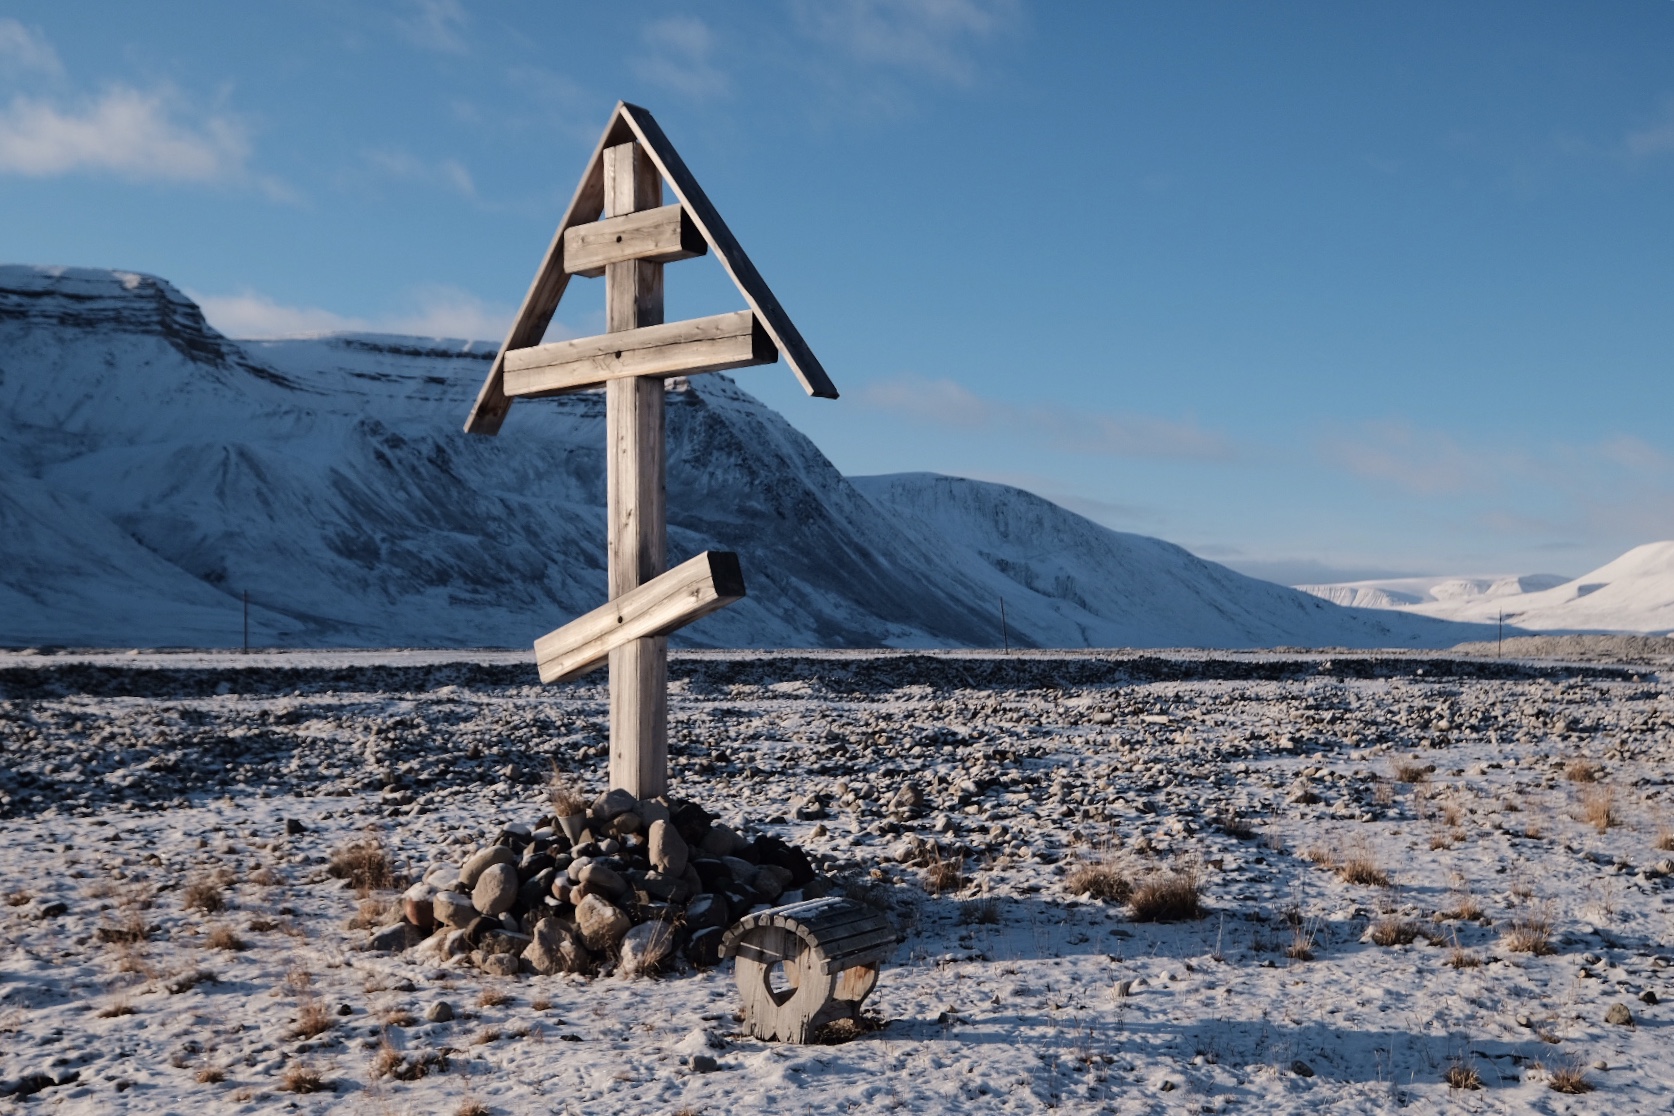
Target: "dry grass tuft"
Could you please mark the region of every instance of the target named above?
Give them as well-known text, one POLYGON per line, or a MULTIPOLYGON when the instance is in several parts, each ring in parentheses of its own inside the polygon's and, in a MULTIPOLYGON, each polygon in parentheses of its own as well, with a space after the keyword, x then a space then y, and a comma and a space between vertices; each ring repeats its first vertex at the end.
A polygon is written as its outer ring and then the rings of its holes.
POLYGON ((1324 868, 1335 870, 1338 864, 1338 857, 1335 851, 1324 846, 1316 845, 1308 847, 1301 856, 1308 861, 1324 868))
POLYGON ((224 893, 219 883, 212 879, 200 878, 189 883, 184 892, 184 904, 187 909, 195 909, 210 913, 215 913, 224 910, 226 906, 224 893))
POLYGON ((136 1014, 136 1009, 125 999, 120 999, 97 1011, 98 1018, 112 1018, 136 1014))
POLYGON ((1410 944, 1420 936, 1420 927, 1411 920, 1395 916, 1384 916, 1373 921, 1368 929, 1368 935, 1375 944, 1386 947, 1410 944))
POLYGON ((1222 833, 1238 840, 1252 840, 1257 834, 1255 826, 1246 818, 1241 815, 1234 809, 1228 808, 1217 816, 1215 823, 1222 833))
POLYGON ((1432 832, 1428 842, 1428 849, 1435 850, 1449 849, 1459 842, 1460 836, 1455 830, 1439 829, 1432 832))
POLYGON ((487 1008, 501 1006, 510 1002, 512 998, 509 993, 498 987, 490 987, 482 989, 477 1001, 480 1007, 487 1008))
POLYGON ((1287 958, 1297 961, 1309 961, 1314 959, 1314 952, 1318 931, 1318 919, 1305 919, 1298 917, 1292 924, 1292 940, 1285 950, 1287 958))
POLYGON ((1594 1087, 1587 1077, 1585 1068, 1577 1062, 1560 1067, 1549 1068, 1536 1064, 1546 1072, 1548 1087, 1557 1092, 1574 1095, 1590 1092, 1594 1087))
POLYGON ((1455 1061, 1450 1064, 1443 1077, 1450 1088, 1457 1090, 1477 1090, 1483 1088, 1480 1076, 1474 1067, 1464 1062, 1455 1061))
POLYGON ((1569 762, 1564 769, 1565 778, 1571 782, 1580 783, 1590 783, 1598 781, 1603 773, 1603 767, 1595 761, 1581 757, 1577 757, 1569 762))
POLYGON ((1391 766, 1394 779, 1398 782, 1406 784, 1417 784, 1426 782, 1434 769, 1434 765, 1425 765, 1414 759, 1406 761, 1394 761, 1391 766))
POLYGON ((1659 850, 1666 851, 1674 851, 1674 827, 1665 822, 1659 826, 1657 834, 1654 840, 1654 847, 1659 850))
POLYGON ((965 885, 965 879, 962 873, 963 859, 943 860, 938 853, 933 861, 923 872, 922 879, 925 889, 936 896, 949 891, 957 891, 965 885))
POLYGON ((411 1027, 417 1025, 418 1019, 408 1010, 404 1008, 394 1008, 383 1012, 383 1020, 386 1025, 400 1027, 411 1027))
POLYGON ((1149 922, 1168 922, 1190 920, 1202 917, 1201 893, 1202 883, 1194 869, 1185 868, 1152 878, 1135 887, 1129 899, 1130 916, 1134 921, 1149 922))
POLYGON ((404 1054, 395 1047, 385 1034, 369 1067, 369 1076, 375 1080, 388 1077, 399 1081, 414 1081, 426 1077, 431 1071, 444 1072, 448 1069, 448 1051, 441 1050, 404 1054))
POLYGON ((349 929, 374 929, 382 927, 401 917, 402 909, 399 901, 391 902, 369 896, 360 901, 355 915, 351 917, 347 924, 349 929))
POLYGON ((1508 925, 1501 940, 1509 951, 1539 955, 1548 955, 1556 952, 1551 943, 1552 929, 1552 916, 1544 910, 1537 912, 1528 912, 1512 920, 1508 925))
POLYGON ((201 1084, 217 1084, 223 1082, 226 1077, 225 1071, 217 1067, 207 1066, 199 1069, 195 1076, 196 1081, 201 1084))
POLYGON ((1481 967, 1482 963, 1481 958, 1455 943, 1449 952, 1446 963, 1448 967, 1458 970, 1473 969, 1481 967))
POLYGON ((205 940, 206 948, 234 951, 242 951, 248 948, 247 944, 232 927, 224 925, 218 925, 211 929, 205 940))
POLYGON ((553 1006, 552 1001, 545 997, 538 997, 531 1001, 530 1008, 536 1012, 545 1012, 551 1010, 553 1006))
POLYGON ((1444 919, 1467 921, 1476 921, 1482 918, 1484 910, 1479 900, 1467 890, 1460 890, 1457 894, 1451 909, 1441 914, 1444 919))
POLYGON ((473 1099, 469 1099, 462 1102, 455 1112, 455 1116, 491 1116, 491 1110, 482 1102, 473 1099))
POLYGON ((1598 787, 1583 793, 1581 803, 1581 818, 1602 834, 1613 827, 1621 824, 1622 818, 1616 808, 1614 794, 1610 788, 1598 787))
POLYGON ((311 1038, 332 1028, 336 1022, 323 1001, 313 996, 303 1000, 299 1007, 298 1016, 292 1031, 293 1036, 299 1038, 311 1038))
POLYGON ((300 1094, 309 1094, 325 1091, 330 1088, 320 1072, 312 1067, 300 1062, 294 1062, 286 1067, 281 1077, 280 1088, 284 1091, 300 1094))
POLYGON ((26 905, 30 902, 32 897, 29 892, 22 890, 15 890, 10 892, 6 893, 5 898, 6 905, 13 907, 18 907, 26 905))
POLYGON ((1378 866, 1368 850, 1361 848, 1343 857, 1336 867, 1337 874, 1344 882, 1366 886, 1379 887, 1389 887, 1391 883, 1390 877, 1382 868, 1378 866))
POLYGON ((1133 891, 1132 883, 1112 862, 1102 860, 1081 864, 1074 868, 1065 879, 1065 887, 1071 894, 1088 896, 1095 899, 1108 902, 1122 902, 1128 900, 1133 891))
POLYGON ((391 855, 383 839, 379 834, 369 831, 361 837, 338 847, 332 854, 327 869, 329 875, 349 881, 357 889, 364 892, 388 889, 395 886, 396 880, 391 855))
POLYGON ((487 1045, 498 1041, 505 1036, 501 1028, 491 1026, 480 1031, 470 1039, 472 1045, 487 1045))
POLYGON ((148 927, 142 911, 134 904, 124 904, 120 917, 114 925, 108 924, 100 925, 95 932, 100 942, 108 944, 131 945, 145 941, 148 936, 148 927))
POLYGON ((548 782, 548 800, 555 818, 563 818, 587 813, 589 806, 589 800, 569 779, 554 766, 548 782))
POLYGON ((286 877, 271 866, 263 865, 255 871, 248 877, 251 882, 259 886, 268 888, 283 886, 287 881, 286 877))
POLYGON ((959 907, 959 920, 961 924, 972 925, 997 925, 1001 920, 1000 904, 996 898, 984 897, 961 903, 959 907))

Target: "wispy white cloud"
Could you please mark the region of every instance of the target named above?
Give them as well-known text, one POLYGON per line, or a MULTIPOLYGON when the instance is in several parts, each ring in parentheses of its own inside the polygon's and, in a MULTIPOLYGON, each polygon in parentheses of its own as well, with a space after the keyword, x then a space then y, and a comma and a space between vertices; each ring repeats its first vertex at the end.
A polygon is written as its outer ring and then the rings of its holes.
POLYGON ((410 0, 406 14, 396 21, 404 36, 412 43, 423 48, 444 53, 461 54, 469 53, 469 45, 465 34, 468 17, 463 5, 457 0, 410 0))
POLYGON ((1364 479, 1380 482, 1416 494, 1456 493, 1497 487, 1507 475, 1520 472, 1525 464, 1503 453, 1465 445, 1446 432, 1419 428, 1400 420, 1359 424, 1330 433, 1320 440, 1319 451, 1326 461, 1364 479))
POLYGON ((1024 438, 1044 446, 1073 453, 1116 457, 1224 460, 1233 457, 1234 447, 1226 437, 1189 421, 1175 421, 1146 415, 1105 412, 1052 405, 1017 406, 980 397, 952 380, 908 377, 868 385, 859 395, 865 404, 943 426, 1024 438))
POLYGON ((94 99, 72 106, 20 95, 0 111, 0 173, 31 177, 55 177, 77 172, 108 173, 135 180, 209 183, 246 179, 251 147, 245 126, 237 118, 223 113, 200 114, 196 120, 186 119, 188 113, 173 94, 115 86, 94 99))
POLYGON ((1377 421, 1340 427, 1320 439, 1317 448, 1322 459, 1355 475, 1415 494, 1511 493, 1534 485, 1550 491, 1591 488, 1603 482, 1645 484, 1674 489, 1674 456, 1634 435, 1620 434, 1589 442, 1545 442, 1536 449, 1508 446, 1486 439, 1466 440, 1451 432, 1419 427, 1404 421, 1377 421))
POLYGON ((979 73, 972 48, 1017 26, 1022 15, 1019 0, 793 0, 793 9, 801 26, 810 34, 839 48, 857 61, 960 84, 971 84, 979 73))
POLYGON ((1320 440, 1317 449, 1322 461, 1373 483, 1422 497, 1434 514, 1469 530, 1510 537, 1551 541, 1611 537, 1647 539, 1674 538, 1674 455, 1634 435, 1619 434, 1592 441, 1545 441, 1533 446, 1509 446, 1484 439, 1466 440, 1452 433, 1392 421, 1347 426, 1320 440))
POLYGON ((0 73, 9 76, 40 75, 55 77, 63 75, 63 67, 55 49, 45 36, 12 18, 2 18, 0 22, 0 73))
POLYGON ((732 91, 729 77, 715 61, 716 36, 707 23, 694 16, 676 16, 652 21, 642 31, 644 51, 634 59, 633 68, 639 76, 695 100, 710 100, 726 96, 732 91))
POLYGON ((432 162, 419 159, 405 151, 390 149, 364 151, 363 156, 369 166, 379 173, 392 178, 440 186, 467 198, 476 198, 475 183, 468 169, 456 159, 448 158, 432 162))
POLYGON ((1629 132, 1625 138, 1625 147, 1631 155, 1642 157, 1674 153, 1674 96, 1664 100, 1660 117, 1642 128, 1629 132))
MULTIPOLYGON (((198 303, 211 325, 225 335, 239 339, 268 339, 342 332, 375 332, 498 342, 505 336, 516 309, 492 304, 462 289, 441 285, 414 288, 404 299, 406 306, 392 313, 370 317, 345 315, 320 307, 284 304, 264 294, 249 289, 225 296, 186 292, 198 303)), ((548 335, 555 338, 562 330, 554 328, 548 335)))

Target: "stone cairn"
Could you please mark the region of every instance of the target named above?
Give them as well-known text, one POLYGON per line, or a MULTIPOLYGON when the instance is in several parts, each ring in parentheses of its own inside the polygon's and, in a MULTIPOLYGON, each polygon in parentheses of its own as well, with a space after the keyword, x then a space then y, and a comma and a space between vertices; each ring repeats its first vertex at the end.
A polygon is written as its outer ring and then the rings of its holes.
POLYGON ((813 899, 837 889, 814 869, 803 850, 769 834, 748 839, 694 803, 671 797, 640 801, 624 789, 613 789, 600 796, 587 811, 506 825, 494 843, 473 853, 462 864, 435 863, 401 896, 402 920, 375 932, 365 945, 370 950, 413 950, 435 961, 467 956, 483 972, 507 977, 521 972, 646 974, 666 969, 681 956, 699 969, 717 964, 723 930, 753 909, 800 896, 813 899))

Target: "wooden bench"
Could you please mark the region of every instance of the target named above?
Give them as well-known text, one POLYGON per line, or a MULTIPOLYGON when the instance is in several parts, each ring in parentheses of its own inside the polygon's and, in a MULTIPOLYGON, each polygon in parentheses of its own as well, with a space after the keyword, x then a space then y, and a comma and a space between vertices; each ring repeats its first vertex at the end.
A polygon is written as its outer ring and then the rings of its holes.
POLYGON ((724 934, 720 955, 735 958, 735 976, 743 1003, 745 1029, 760 1039, 806 1043, 821 1026, 842 1018, 858 1020, 862 1002, 876 985, 880 964, 892 954, 897 936, 880 911, 842 897, 828 897, 783 906, 744 917, 724 934), (782 978, 783 986, 775 989, 776 977, 782 978))

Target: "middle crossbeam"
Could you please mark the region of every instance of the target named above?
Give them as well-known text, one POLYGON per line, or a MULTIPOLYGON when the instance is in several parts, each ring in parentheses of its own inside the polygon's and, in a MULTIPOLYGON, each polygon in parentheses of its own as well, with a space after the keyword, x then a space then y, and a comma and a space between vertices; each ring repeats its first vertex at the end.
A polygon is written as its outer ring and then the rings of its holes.
POLYGON ((610 380, 646 376, 669 377, 774 363, 779 351, 755 314, 750 309, 736 312, 621 331, 507 351, 504 362, 504 393, 509 397, 544 397, 595 387, 610 380))

